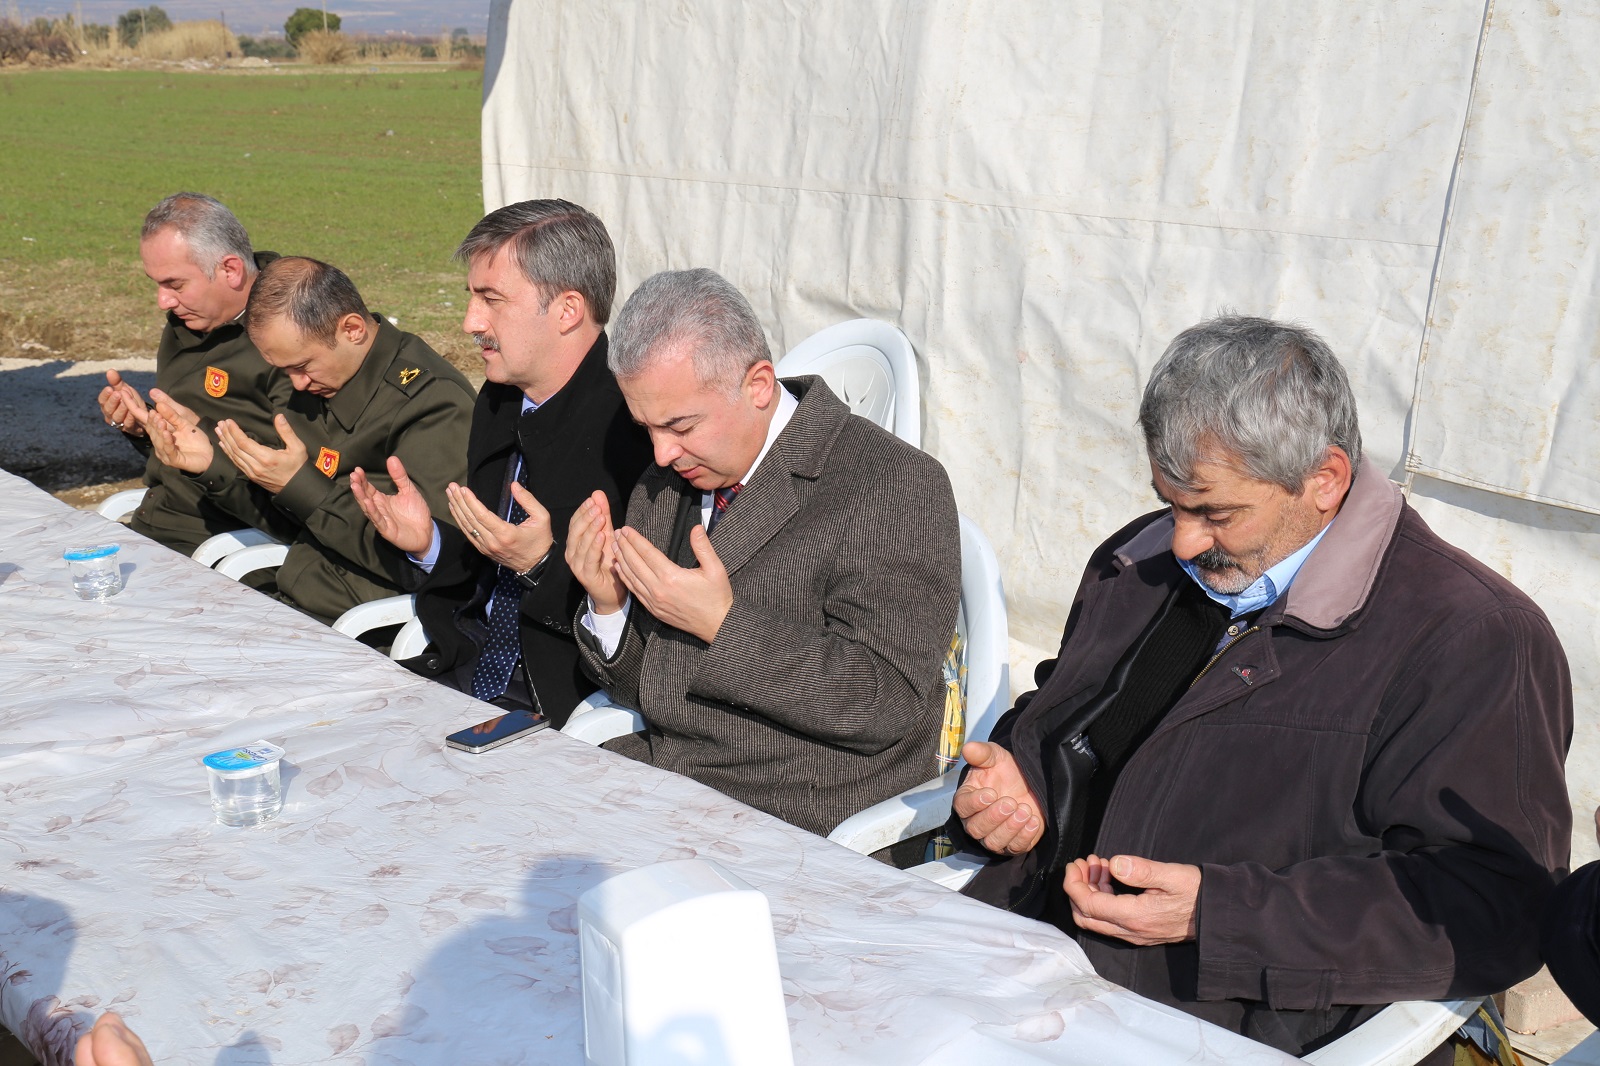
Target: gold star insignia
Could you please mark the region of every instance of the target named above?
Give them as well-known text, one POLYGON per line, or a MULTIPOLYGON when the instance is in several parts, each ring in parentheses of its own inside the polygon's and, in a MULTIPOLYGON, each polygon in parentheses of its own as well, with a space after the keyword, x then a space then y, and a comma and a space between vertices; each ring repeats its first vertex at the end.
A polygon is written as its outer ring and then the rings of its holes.
POLYGON ((399 377, 399 381, 402 386, 408 385, 417 377, 420 372, 420 368, 409 368, 400 370, 399 377))

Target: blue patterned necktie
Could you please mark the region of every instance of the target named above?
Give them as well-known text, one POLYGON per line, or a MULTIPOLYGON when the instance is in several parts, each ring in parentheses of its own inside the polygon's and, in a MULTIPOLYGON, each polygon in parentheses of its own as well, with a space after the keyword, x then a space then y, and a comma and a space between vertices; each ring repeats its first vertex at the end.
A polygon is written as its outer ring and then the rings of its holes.
POLYGON ((707 524, 707 534, 713 531, 722 518, 724 513, 743 487, 741 482, 725 488, 715 490, 711 514, 707 524))
MULTIPOLYGON (((472 693, 475 698, 487 702, 504 695, 521 653, 519 618, 523 587, 513 571, 501 565, 497 567, 486 637, 473 676, 472 693)), ((511 503, 505 520, 514 525, 519 525, 528 518, 525 511, 511 494, 509 486, 506 491, 511 503)))

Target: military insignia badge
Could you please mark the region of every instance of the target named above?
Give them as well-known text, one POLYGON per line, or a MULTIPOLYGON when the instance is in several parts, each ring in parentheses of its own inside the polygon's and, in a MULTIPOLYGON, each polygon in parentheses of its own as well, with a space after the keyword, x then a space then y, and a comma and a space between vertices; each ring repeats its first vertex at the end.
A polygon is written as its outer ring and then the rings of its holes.
POLYGON ((229 373, 216 367, 208 366, 205 371, 204 382, 205 392, 215 398, 221 398, 226 394, 229 382, 229 373))
POLYGON ((337 472, 340 455, 338 451, 323 446, 319 451, 315 464, 318 470, 331 480, 337 472))
POLYGON ((409 385, 420 373, 420 368, 406 368, 399 371, 399 383, 403 386, 409 385))

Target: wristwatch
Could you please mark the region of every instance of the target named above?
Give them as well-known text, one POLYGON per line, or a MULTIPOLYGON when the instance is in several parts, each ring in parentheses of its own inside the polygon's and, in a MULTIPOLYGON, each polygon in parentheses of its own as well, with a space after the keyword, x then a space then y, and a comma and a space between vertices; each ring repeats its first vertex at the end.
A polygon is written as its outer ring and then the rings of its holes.
POLYGON ((543 556, 527 569, 514 575, 517 581, 525 588, 530 590, 535 589, 547 566, 554 547, 553 545, 543 556))

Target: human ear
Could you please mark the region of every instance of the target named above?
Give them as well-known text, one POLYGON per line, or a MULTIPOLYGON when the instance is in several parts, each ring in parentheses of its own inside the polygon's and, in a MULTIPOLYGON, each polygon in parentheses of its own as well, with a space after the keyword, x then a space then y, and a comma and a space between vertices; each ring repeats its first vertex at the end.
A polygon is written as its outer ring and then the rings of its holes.
POLYGON ((356 312, 350 312, 340 319, 337 328, 337 335, 342 337, 351 344, 359 346, 366 340, 369 330, 369 324, 366 317, 356 312))
POLYGON ((761 360, 747 369, 743 384, 744 390, 757 408, 765 410, 774 400, 777 383, 774 366, 770 360, 761 360))
POLYGON ((564 333, 580 326, 586 318, 587 312, 586 302, 581 294, 572 289, 558 295, 553 302, 553 308, 556 314, 559 329, 564 333))
POLYGON ((1337 510, 1342 503, 1353 480, 1353 469, 1349 456, 1340 446, 1329 446, 1322 462, 1309 479, 1313 502, 1319 511, 1326 513, 1337 510))
POLYGON ((245 265, 241 257, 231 254, 223 257, 218 266, 219 271, 230 288, 237 290, 243 290, 246 284, 247 278, 245 265))

